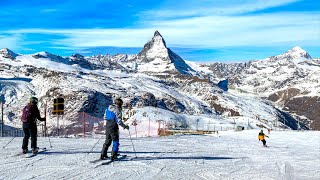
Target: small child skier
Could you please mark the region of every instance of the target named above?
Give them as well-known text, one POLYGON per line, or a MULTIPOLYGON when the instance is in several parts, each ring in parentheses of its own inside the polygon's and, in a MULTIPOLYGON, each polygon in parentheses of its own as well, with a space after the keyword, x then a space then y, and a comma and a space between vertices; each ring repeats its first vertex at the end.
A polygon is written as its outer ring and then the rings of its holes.
POLYGON ((258 140, 263 142, 263 146, 266 147, 267 147, 265 137, 269 137, 268 138, 270 137, 266 135, 263 133, 263 130, 261 130, 258 136, 258 140))

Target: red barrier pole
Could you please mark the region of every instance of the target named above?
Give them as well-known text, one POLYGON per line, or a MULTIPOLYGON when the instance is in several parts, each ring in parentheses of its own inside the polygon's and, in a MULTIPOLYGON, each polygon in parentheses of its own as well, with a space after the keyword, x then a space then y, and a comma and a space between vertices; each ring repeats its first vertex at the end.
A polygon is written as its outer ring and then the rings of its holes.
POLYGON ((82 118, 83 132, 83 136, 85 139, 85 114, 86 113, 82 112, 82 118))
POLYGON ((135 127, 136 139, 137 137, 137 127, 136 129, 137 124, 136 123, 135 127))
POLYGON ((149 124, 148 131, 148 135, 150 138, 150 117, 149 119, 149 124))
POLYGON ((45 109, 44 114, 45 118, 44 127, 45 125, 44 130, 45 131, 44 134, 45 138, 47 135, 47 128, 46 124, 47 118, 46 119, 47 111, 47 100, 45 104, 45 109))
POLYGON ((166 124, 165 126, 166 121, 163 121, 162 125, 163 123, 163 134, 165 137, 166 133, 166 124))
POLYGON ((166 121, 165 123, 165 134, 167 137, 168 133, 168 125, 166 121))
POLYGON ((158 121, 158 135, 160 136, 161 131, 160 130, 160 121, 158 121))
POLYGON ((59 133, 60 130, 59 119, 59 113, 57 116, 57 129, 58 127, 57 132, 58 138, 59 136, 60 131, 59 133))

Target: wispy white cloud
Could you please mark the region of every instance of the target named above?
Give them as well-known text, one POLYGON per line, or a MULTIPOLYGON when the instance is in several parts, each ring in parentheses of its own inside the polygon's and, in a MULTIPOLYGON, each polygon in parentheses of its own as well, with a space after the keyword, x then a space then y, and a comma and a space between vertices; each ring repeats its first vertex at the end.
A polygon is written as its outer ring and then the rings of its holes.
POLYGON ((2 48, 17 49, 21 48, 22 40, 22 35, 18 34, 12 34, 10 35, 0 35, 0 48, 2 48))
POLYGON ((31 33, 55 35, 63 36, 64 38, 55 40, 52 44, 59 46, 75 48, 103 46, 136 47, 142 47, 146 41, 152 37, 152 33, 157 29, 163 34, 169 46, 184 47, 204 47, 209 48, 235 46, 259 46, 288 45, 309 45, 318 43, 319 39, 319 21, 320 13, 278 13, 276 14, 270 14, 243 16, 209 16, 171 20, 154 20, 146 21, 146 26, 138 28, 106 29, 22 29, 5 31, 6 33, 15 34, 26 34, 31 33))
POLYGON ((162 8, 154 10, 149 10, 139 13, 139 16, 146 18, 150 17, 151 18, 172 18, 196 16, 219 15, 234 15, 252 12, 280 6, 300 1, 302 0, 240 0, 242 1, 236 0, 196 0, 198 1, 190 0, 184 0, 183 2, 177 3, 175 0, 171 6, 167 4, 162 8))

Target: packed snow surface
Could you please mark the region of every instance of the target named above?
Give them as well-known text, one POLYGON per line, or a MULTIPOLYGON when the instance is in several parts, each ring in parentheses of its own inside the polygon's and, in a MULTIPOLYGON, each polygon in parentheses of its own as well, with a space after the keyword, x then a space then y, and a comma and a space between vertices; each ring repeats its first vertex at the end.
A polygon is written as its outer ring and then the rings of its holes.
MULTIPOLYGON (((135 156, 129 136, 120 134, 120 153, 129 155, 126 159, 103 166, 97 166, 101 163, 89 163, 99 157, 104 139, 99 137, 82 139, 74 138, 50 138, 53 147, 51 149, 47 138, 38 138, 39 147, 47 147, 48 151, 31 158, 26 158, 22 156, 15 156, 20 150, 22 138, 16 138, 7 147, 0 150, 1 159, 0 164, 0 179, 211 179, 290 179, 315 180, 320 178, 320 132, 310 131, 272 131, 267 140, 268 147, 263 147, 257 137, 259 130, 248 130, 240 132, 227 131, 212 135, 177 135, 165 137, 148 137, 138 138, 132 137, 136 152, 135 156), (91 148, 97 143, 96 147, 90 153, 91 148)), ((0 144, 2 148, 12 138, 0 138, 0 144)))

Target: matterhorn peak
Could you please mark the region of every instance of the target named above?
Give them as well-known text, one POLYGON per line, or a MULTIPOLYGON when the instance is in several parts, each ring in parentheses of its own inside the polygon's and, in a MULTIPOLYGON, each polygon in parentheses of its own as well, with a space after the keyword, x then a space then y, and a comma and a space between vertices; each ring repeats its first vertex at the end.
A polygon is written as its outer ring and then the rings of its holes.
POLYGON ((167 47, 165 41, 159 31, 156 30, 152 39, 145 44, 143 49, 142 50, 135 59, 145 65, 139 66, 140 71, 148 72, 146 71, 151 72, 151 71, 156 72, 166 72, 171 71, 178 72, 182 74, 186 74, 191 75, 196 72, 188 65, 187 65, 183 59, 168 48, 167 47))
POLYGON ((4 48, 0 50, 0 55, 1 55, 5 58, 15 59, 18 55, 16 54, 11 50, 7 48, 4 48))
POLYGON ((161 36, 162 38, 162 36, 158 30, 156 30, 154 34, 154 36, 161 36))
POLYGON ((153 45, 155 45, 161 47, 167 48, 166 43, 162 36, 158 30, 156 30, 153 37, 151 41, 153 45))
POLYGON ((160 33, 156 30, 152 39, 145 44, 144 47, 140 53, 139 53, 137 58, 142 61, 144 62, 148 62, 152 61, 156 58, 168 59, 168 49, 167 49, 165 41, 160 33))

